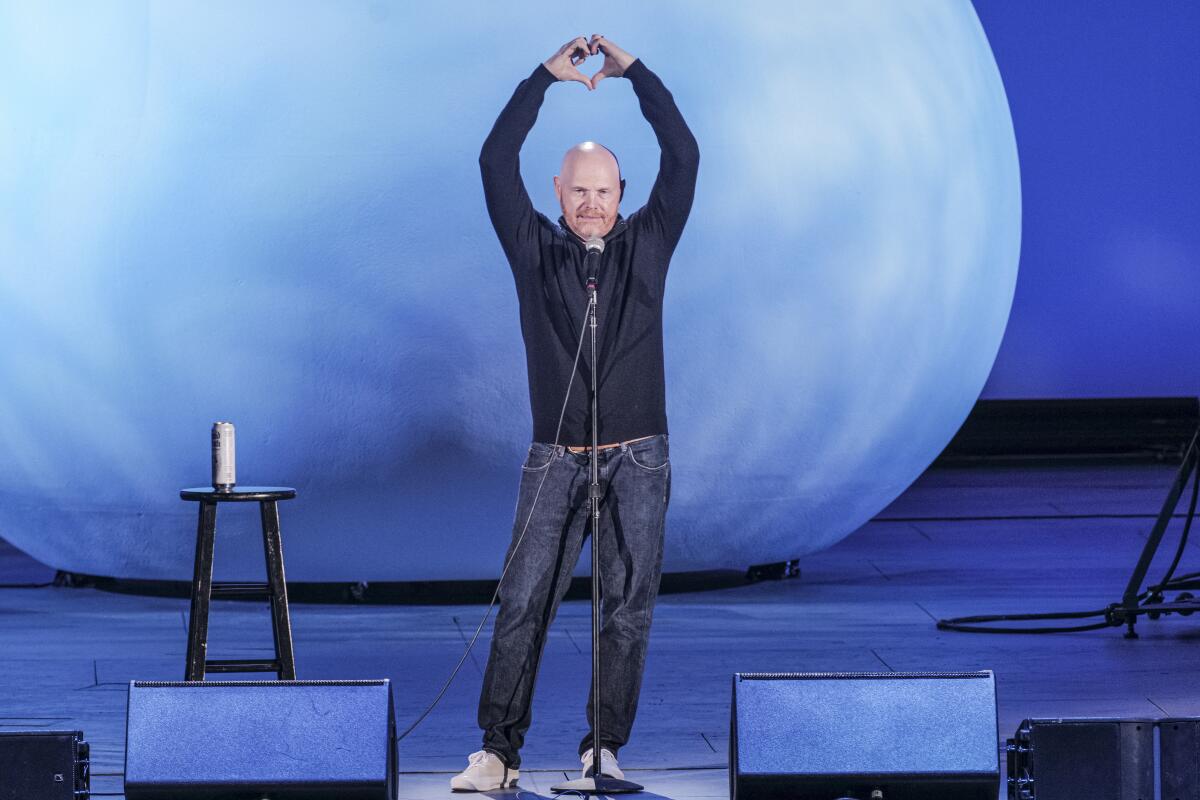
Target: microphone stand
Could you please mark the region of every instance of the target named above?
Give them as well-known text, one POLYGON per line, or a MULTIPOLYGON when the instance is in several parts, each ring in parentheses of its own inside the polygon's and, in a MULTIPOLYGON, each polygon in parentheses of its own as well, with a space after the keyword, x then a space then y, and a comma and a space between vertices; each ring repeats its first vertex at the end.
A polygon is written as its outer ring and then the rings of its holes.
POLYGON ((600 556, 598 540, 600 529, 600 501, 603 493, 599 477, 598 448, 598 405, 597 330, 596 314, 597 306, 597 285, 595 263, 599 256, 599 251, 589 246, 588 259, 594 259, 587 282, 589 299, 587 311, 590 334, 591 374, 591 433, 589 502, 592 567, 591 589, 592 599, 592 688, 593 710, 591 723, 593 732, 591 776, 558 784, 550 790, 556 793, 577 792, 588 794, 607 794, 641 792, 645 788, 636 783, 601 774, 601 671, 599 638, 601 623, 601 602, 599 572, 600 556))

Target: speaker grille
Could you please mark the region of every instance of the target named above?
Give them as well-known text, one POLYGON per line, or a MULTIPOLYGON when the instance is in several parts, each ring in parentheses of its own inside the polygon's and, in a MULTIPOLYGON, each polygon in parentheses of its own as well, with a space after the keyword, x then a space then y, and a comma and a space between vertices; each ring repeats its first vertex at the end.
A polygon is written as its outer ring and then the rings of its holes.
POLYGON ((730 745, 731 794, 738 800, 750 798, 827 798, 850 794, 865 797, 876 787, 890 800, 913 798, 995 798, 1000 778, 994 677, 989 671, 973 672, 869 673, 735 673, 730 745))

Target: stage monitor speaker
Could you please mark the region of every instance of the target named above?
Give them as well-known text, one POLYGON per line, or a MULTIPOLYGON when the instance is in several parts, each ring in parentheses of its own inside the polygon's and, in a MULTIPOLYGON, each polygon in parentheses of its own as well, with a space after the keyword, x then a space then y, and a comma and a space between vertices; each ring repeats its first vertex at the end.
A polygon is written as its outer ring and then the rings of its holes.
POLYGON ((1059 718, 1025 720, 1007 744, 1008 796, 1011 800, 1154 800, 1154 721, 1146 719, 1059 718))
POLYGON ((0 800, 75 800, 88 797, 90 789, 89 748, 80 731, 58 731, 43 730, 0 732, 0 800))
POLYGON ((1158 721, 1160 740, 1160 779, 1162 800, 1200 800, 1200 718, 1165 718, 1158 721))
POLYGON ((729 771, 731 800, 830 800, 843 797, 868 799, 878 790, 886 800, 995 800, 999 790, 999 762, 995 684, 991 671, 963 673, 809 673, 735 674, 733 678, 729 771))
POLYGON ((126 800, 263 800, 394 800, 396 796, 396 732, 389 680, 366 681, 279 681, 131 682, 128 697, 125 784, 126 800))

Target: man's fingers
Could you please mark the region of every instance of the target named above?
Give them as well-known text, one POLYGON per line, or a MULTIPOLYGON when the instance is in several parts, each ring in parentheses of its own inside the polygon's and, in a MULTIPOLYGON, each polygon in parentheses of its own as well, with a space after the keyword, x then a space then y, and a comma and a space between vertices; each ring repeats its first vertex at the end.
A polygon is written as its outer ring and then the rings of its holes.
POLYGON ((603 69, 594 75, 593 74, 591 81, 591 86, 594 90, 600 81, 609 76, 603 69))
POLYGON ((587 41, 582 37, 578 37, 566 43, 557 51, 556 57, 561 58, 565 57, 573 62, 576 56, 579 51, 588 52, 587 41))
POLYGON ((545 64, 559 80, 577 81, 584 84, 590 90, 594 88, 590 79, 576 68, 594 54, 591 50, 588 40, 584 37, 580 36, 564 44, 549 63, 545 64))
POLYGON ((594 88, 592 80, 576 69, 572 69, 568 79, 583 83, 590 91, 594 88))
POLYGON ((582 36, 571 42, 569 46, 570 58, 572 65, 577 65, 585 61, 588 56, 593 54, 589 47, 588 42, 582 36))

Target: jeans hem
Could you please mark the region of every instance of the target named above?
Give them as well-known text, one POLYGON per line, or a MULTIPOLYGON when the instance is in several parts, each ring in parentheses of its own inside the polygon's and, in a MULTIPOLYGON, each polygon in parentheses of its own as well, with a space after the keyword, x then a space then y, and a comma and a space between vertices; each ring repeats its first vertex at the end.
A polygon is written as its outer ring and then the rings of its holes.
POLYGON ((505 754, 496 748, 484 745, 480 749, 493 754, 499 758, 505 765, 508 769, 513 770, 519 769, 520 763, 519 757, 510 760, 505 754))

